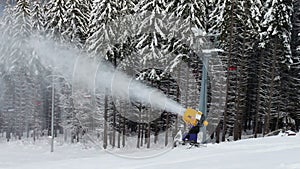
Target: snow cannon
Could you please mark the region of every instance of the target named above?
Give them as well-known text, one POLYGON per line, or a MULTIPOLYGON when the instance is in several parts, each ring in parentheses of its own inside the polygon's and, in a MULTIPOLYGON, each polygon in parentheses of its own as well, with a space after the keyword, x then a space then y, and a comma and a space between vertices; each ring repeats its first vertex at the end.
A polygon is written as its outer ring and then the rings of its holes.
POLYGON ((204 116, 202 112, 191 108, 187 108, 183 115, 183 120, 186 124, 195 126, 199 125, 198 123, 200 122, 200 125, 208 126, 208 122, 206 121, 204 116))

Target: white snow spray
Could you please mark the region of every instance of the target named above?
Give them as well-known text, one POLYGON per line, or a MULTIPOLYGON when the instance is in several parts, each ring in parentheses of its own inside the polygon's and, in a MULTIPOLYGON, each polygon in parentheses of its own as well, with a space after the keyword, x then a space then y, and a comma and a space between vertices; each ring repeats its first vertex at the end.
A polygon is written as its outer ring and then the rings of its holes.
POLYGON ((73 88, 87 88, 91 90, 96 90, 104 92, 108 89, 110 95, 133 101, 138 101, 151 106, 152 108, 182 115, 185 110, 179 103, 169 98, 159 90, 145 85, 122 72, 117 70, 110 64, 104 61, 100 61, 92 58, 87 54, 69 46, 63 46, 51 40, 32 38, 29 43, 36 53, 41 59, 43 65, 52 67, 56 71, 70 81, 72 81, 73 88))

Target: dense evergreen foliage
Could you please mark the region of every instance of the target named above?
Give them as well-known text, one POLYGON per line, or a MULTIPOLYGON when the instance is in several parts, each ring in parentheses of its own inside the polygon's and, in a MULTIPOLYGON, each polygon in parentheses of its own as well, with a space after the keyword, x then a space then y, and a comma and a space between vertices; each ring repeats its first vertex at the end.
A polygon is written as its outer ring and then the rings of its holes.
MULTIPOLYGON (((93 59, 102 59, 112 63, 114 67, 141 81, 162 91, 171 98, 187 107, 197 108, 198 104, 202 63, 201 50, 209 48, 218 48, 223 50, 214 56, 223 61, 222 70, 226 71, 226 84, 218 84, 214 86, 226 85, 226 94, 224 109, 217 110, 222 117, 218 122, 216 132, 210 133, 212 140, 217 142, 232 138, 236 140, 248 135, 258 137, 279 129, 299 130, 300 123, 300 0, 267 0, 263 1, 229 0, 187 0, 183 1, 167 0, 58 0, 40 1, 16 0, 15 4, 6 2, 0 21, 0 133, 5 133, 8 141, 13 137, 21 139, 25 132, 28 138, 32 132, 34 139, 42 135, 50 134, 52 89, 55 83, 55 131, 66 136, 71 136, 71 141, 80 141, 86 134, 102 141, 105 148, 110 144, 118 147, 125 146, 126 136, 137 136, 137 148, 145 144, 150 148, 150 136, 154 136, 154 144, 158 141, 159 132, 165 131, 165 144, 168 145, 168 137, 173 137, 183 122, 173 112, 164 112, 152 122, 145 121, 151 114, 143 103, 131 102, 131 108, 106 92, 84 90, 76 92, 72 91, 72 81, 62 77, 51 77, 51 73, 55 72, 54 66, 43 64, 34 48, 23 48, 31 44, 30 37, 45 36, 61 43, 72 44, 72 48, 88 54, 93 59), (119 107, 139 117, 139 121, 133 121, 122 114, 119 107), (73 100, 81 96, 80 104, 73 100), (141 114, 146 110, 145 118, 141 114)), ((209 88, 209 101, 213 100, 214 88, 209 88)), ((212 108, 214 103, 209 103, 208 108, 212 108)))

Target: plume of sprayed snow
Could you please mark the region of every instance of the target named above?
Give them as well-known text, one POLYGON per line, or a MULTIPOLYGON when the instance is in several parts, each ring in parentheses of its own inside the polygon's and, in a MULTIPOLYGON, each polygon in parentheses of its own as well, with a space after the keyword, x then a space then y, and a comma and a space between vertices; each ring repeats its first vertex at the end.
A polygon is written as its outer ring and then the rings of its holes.
MULTIPOLYGON (((167 97, 159 90, 145 85, 122 72, 118 71, 111 65, 104 61, 93 59, 79 49, 75 48, 68 44, 63 44, 34 34, 24 41, 29 43, 18 46, 19 50, 30 51, 34 51, 34 57, 38 57, 43 66, 51 68, 53 76, 58 76, 62 77, 71 83, 73 90, 84 88, 86 88, 92 91, 95 90, 103 91, 110 90, 109 94, 123 98, 128 100, 141 102, 149 105, 153 108, 164 110, 169 112, 182 114, 185 109, 179 104, 173 100, 167 97)), ((2 42, 0 45, 5 49, 6 41, 3 37, 10 41, 18 41, 18 37, 11 37, 1 34, 2 42)))
POLYGON ((149 105, 153 108, 183 115, 181 114, 186 110, 182 106, 175 101, 167 97, 160 91, 158 89, 147 86, 123 73, 117 70, 110 64, 104 61, 100 61, 95 59, 91 59, 87 54, 69 46, 62 45, 50 40, 43 39, 31 38, 29 45, 34 49, 44 65, 53 67, 55 71, 62 75, 67 79, 72 81, 73 88, 80 88, 84 87, 90 90, 94 90, 105 92, 107 89, 111 95, 120 97, 129 100, 142 102, 149 105))

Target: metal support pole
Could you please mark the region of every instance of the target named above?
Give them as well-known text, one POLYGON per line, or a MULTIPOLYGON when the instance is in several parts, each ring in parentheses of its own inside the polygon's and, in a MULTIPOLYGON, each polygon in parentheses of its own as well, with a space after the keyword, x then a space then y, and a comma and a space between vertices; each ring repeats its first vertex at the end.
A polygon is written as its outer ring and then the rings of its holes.
MULTIPOLYGON (((200 96, 199 105, 199 109, 203 114, 206 118, 207 116, 207 74, 208 64, 208 60, 210 56, 210 53, 204 53, 203 59, 202 76, 201 83, 200 96)), ((202 129, 201 128, 203 134, 202 139, 202 143, 205 143, 206 141, 206 126, 203 126, 202 129)))
MULTIPOLYGON (((202 38, 214 37, 213 47, 208 40, 209 43, 205 50, 203 47, 201 47, 201 42, 198 41, 197 45, 194 47, 196 48, 199 55, 199 56, 202 55, 202 63, 203 61, 202 73, 201 86, 200 93, 199 108, 198 106, 199 111, 201 111, 205 117, 206 118, 208 118, 207 105, 207 86, 208 80, 207 78, 208 74, 209 60, 211 56, 212 58, 212 53, 214 53, 222 50, 214 48, 217 46, 217 36, 218 38, 219 34, 207 34, 203 36, 201 33, 197 33, 199 38, 203 37, 202 38)), ((206 139, 207 134, 207 130, 206 126, 202 126, 204 127, 201 127, 201 131, 203 134, 202 139, 202 143, 206 143, 207 141, 207 137, 206 139)))
POLYGON ((54 94, 55 90, 54 89, 54 76, 52 76, 52 101, 51 116, 51 152, 55 151, 54 150, 54 99, 55 101, 54 94))

